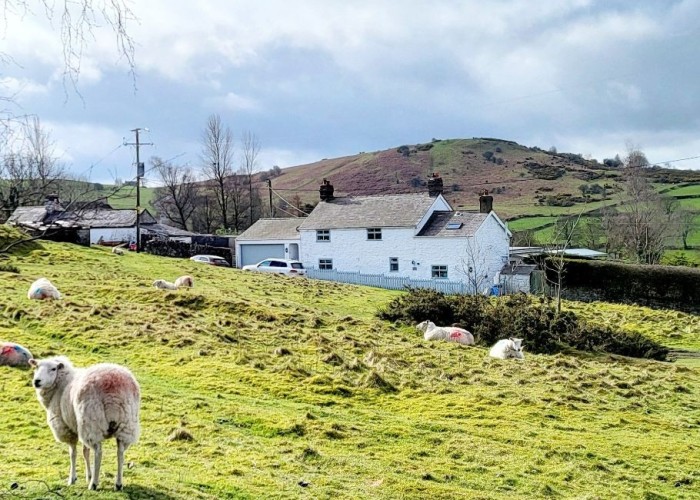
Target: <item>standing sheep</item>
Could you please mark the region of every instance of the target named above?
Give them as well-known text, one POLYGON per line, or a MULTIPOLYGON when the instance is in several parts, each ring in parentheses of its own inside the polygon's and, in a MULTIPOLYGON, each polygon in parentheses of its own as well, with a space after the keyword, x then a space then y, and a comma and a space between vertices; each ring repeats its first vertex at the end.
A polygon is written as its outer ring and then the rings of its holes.
POLYGON ((61 295, 55 286, 47 279, 42 277, 33 282, 30 287, 28 293, 28 299, 42 300, 47 299, 61 299, 61 295))
POLYGON ((97 489, 102 456, 102 440, 112 437, 116 438, 118 462, 115 489, 121 490, 125 450, 139 438, 140 387, 131 372, 124 367, 113 364, 99 364, 84 368, 74 368, 67 358, 63 356, 44 360, 30 360, 30 365, 35 368, 33 382, 37 396, 47 413, 47 420, 56 440, 68 444, 70 460, 69 486, 77 480, 76 465, 77 441, 83 443, 83 455, 86 466, 86 479, 90 489, 97 489), (94 466, 91 470, 89 461, 90 449, 94 452, 94 466))
POLYGON ((524 360, 524 355, 522 351, 522 339, 512 338, 499 340, 490 350, 489 355, 492 357, 499 359, 507 359, 511 358, 524 360))
POLYGON ((0 342, 0 366, 23 367, 29 367, 29 360, 32 359, 32 355, 29 350, 18 344, 10 342, 0 342))
POLYGON ((177 279, 174 284, 177 288, 185 287, 189 287, 192 288, 194 284, 194 280, 191 276, 187 275, 185 275, 178 278, 177 279))
POLYGON ((464 329, 455 327, 438 327, 433 322, 426 320, 415 326, 420 331, 424 332, 424 340, 444 340, 458 343, 464 345, 470 345, 474 344, 474 337, 470 332, 464 329))

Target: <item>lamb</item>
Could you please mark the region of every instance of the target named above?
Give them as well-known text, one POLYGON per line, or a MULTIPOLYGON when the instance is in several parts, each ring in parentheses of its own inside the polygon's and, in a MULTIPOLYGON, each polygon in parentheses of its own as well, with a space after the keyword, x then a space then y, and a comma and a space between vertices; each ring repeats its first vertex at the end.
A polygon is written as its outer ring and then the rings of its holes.
POLYGON ((33 358, 33 357, 29 350, 18 344, 10 342, 0 342, 0 366, 23 367, 29 367, 29 360, 33 358))
POLYGON ((511 358, 523 360, 524 359, 524 355, 522 351, 522 339, 513 338, 499 340, 490 350, 489 355, 492 357, 499 359, 506 359, 511 358))
POLYGON ((61 299, 61 295, 55 286, 47 279, 42 277, 31 284, 28 293, 28 299, 42 300, 47 299, 61 299))
POLYGON ((187 275, 186 275, 178 277, 174 283, 177 288, 186 287, 188 287, 192 288, 194 284, 194 280, 191 276, 187 275))
POLYGON ((29 363, 35 369, 33 381, 37 397, 47 413, 47 421, 56 440, 68 444, 70 459, 69 486, 77 481, 76 465, 77 441, 82 442, 82 451, 86 466, 86 479, 90 489, 97 490, 102 456, 102 440, 113 437, 117 440, 117 471, 115 489, 122 490, 124 453, 129 446, 138 440, 140 429, 139 419, 140 401, 140 388, 135 378, 127 368, 114 364, 98 364, 85 368, 74 368, 66 357, 61 356, 53 358, 40 360, 31 359, 29 363), (90 448, 94 454, 94 468, 90 467, 90 448))
POLYGON ((170 282, 160 279, 158 279, 153 282, 152 286, 159 289, 168 290, 177 290, 178 286, 170 282))
POLYGON ((416 328, 424 333, 424 340, 445 340, 458 343, 464 345, 470 345, 474 344, 474 337, 470 332, 464 329, 455 327, 438 327, 432 322, 427 320, 416 325, 416 328))
POLYGON ((112 249, 112 253, 118 255, 124 255, 124 251, 123 248, 117 247, 113 247, 112 249))

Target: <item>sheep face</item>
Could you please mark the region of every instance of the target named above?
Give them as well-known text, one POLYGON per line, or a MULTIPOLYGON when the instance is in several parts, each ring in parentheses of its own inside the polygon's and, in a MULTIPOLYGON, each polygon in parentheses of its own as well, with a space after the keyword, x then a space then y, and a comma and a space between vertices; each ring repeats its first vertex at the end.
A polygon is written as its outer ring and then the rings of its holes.
POLYGON ((426 320, 416 325, 416 328, 420 331, 425 332, 431 328, 435 328, 435 324, 432 322, 428 320, 426 320))
POLYGON ((51 359, 38 361, 34 359, 29 360, 29 364, 34 368, 33 385, 36 390, 49 390, 56 385, 57 381, 61 379, 65 370, 65 362, 57 358, 55 359, 51 359))
POLYGON ((522 340, 524 339, 512 338, 508 338, 511 342, 510 350, 517 352, 521 352, 522 350, 522 340))

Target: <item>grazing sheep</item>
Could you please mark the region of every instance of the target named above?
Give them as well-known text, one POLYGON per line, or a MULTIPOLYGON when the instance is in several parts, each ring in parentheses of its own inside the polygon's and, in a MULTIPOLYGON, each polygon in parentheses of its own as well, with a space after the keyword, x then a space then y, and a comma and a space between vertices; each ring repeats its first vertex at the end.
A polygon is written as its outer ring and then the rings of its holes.
POLYGON ((61 299, 61 295, 55 286, 47 279, 42 277, 31 284, 28 293, 28 299, 44 300, 45 299, 61 299))
POLYGON ((489 355, 494 358, 503 359, 513 358, 518 359, 524 359, 524 355, 522 351, 522 339, 512 338, 499 340, 490 350, 489 355))
POLYGON ((188 275, 185 275, 178 278, 177 279, 174 284, 178 288, 184 287, 188 287, 192 288, 194 284, 194 281, 192 277, 188 275))
POLYGON ((0 342, 0 366, 23 367, 29 367, 29 360, 33 358, 33 357, 29 350, 18 344, 10 342, 0 342))
POLYGON ((117 247, 113 247, 112 249, 112 253, 118 255, 124 255, 124 251, 123 248, 117 247))
POLYGON ((152 286, 159 289, 168 290, 176 290, 179 288, 174 284, 169 282, 161 279, 158 279, 153 282, 152 286))
POLYGON ((416 325, 416 328, 424 333, 424 340, 444 340, 458 343, 464 345, 470 345, 474 344, 474 337, 470 332, 464 329, 455 327, 438 327, 432 322, 427 320, 416 325))
POLYGON ((117 440, 117 471, 115 487, 119 491, 122 487, 124 451, 139 438, 140 387, 131 372, 124 367, 113 364, 99 364, 84 368, 74 368, 68 359, 62 356, 43 360, 30 360, 30 365, 35 368, 33 382, 37 397, 47 412, 47 420, 56 440, 68 444, 70 460, 69 486, 77 480, 76 465, 77 441, 83 444, 83 455, 86 466, 86 479, 90 489, 97 489, 102 456, 102 440, 113 437, 117 440), (94 466, 91 470, 89 461, 90 449, 94 452, 94 466))

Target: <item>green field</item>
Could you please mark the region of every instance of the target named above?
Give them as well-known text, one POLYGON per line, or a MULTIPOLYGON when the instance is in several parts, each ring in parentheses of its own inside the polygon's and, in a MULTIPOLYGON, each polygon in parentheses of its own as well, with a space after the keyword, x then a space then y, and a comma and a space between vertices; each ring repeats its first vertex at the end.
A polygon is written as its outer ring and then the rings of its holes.
MULTIPOLYGON (((377 320, 376 310, 401 293, 210 267, 184 260, 129 253, 121 258, 101 248, 84 249, 66 244, 44 243, 44 247, 1 261, 5 269, 15 265, 20 273, 0 271, 0 337, 26 345, 38 357, 65 353, 78 365, 107 361, 127 364, 139 379, 142 391, 142 440, 127 451, 123 493, 111 492, 116 465, 114 443, 105 445, 100 492, 85 490, 82 459, 78 463, 78 485, 64 486, 69 464, 66 447, 54 442, 43 410, 34 396, 30 372, 2 366, 0 487, 7 498, 202 499, 237 498, 447 498, 696 498, 700 497, 700 367, 581 353, 527 356, 523 362, 490 360, 486 348, 425 341, 414 328, 377 320), (27 301, 28 285, 40 275, 50 278, 65 296, 60 302, 27 301), (195 276, 194 290, 162 291, 149 286, 154 278, 174 279, 183 273, 195 276), (177 439, 189 433, 193 440, 177 439)), ((564 303, 586 318, 648 335, 675 348, 700 349, 700 317, 681 313, 603 304, 564 303)))
MULTIPOLYGON (((136 188, 133 186, 124 186, 108 197, 109 204, 114 208, 136 208, 136 188)), ((155 215, 155 209, 152 204, 155 188, 142 187, 140 190, 141 204, 142 207, 148 209, 151 214, 155 215)))
POLYGON ((528 230, 540 228, 546 225, 553 224, 557 221, 557 217, 525 217, 509 221, 508 222, 508 229, 512 232, 528 230))
POLYGON ((694 185, 684 186, 676 188, 670 188, 670 190, 667 186, 663 194, 667 195, 674 196, 672 197, 694 195, 700 197, 700 184, 696 184, 694 185))

